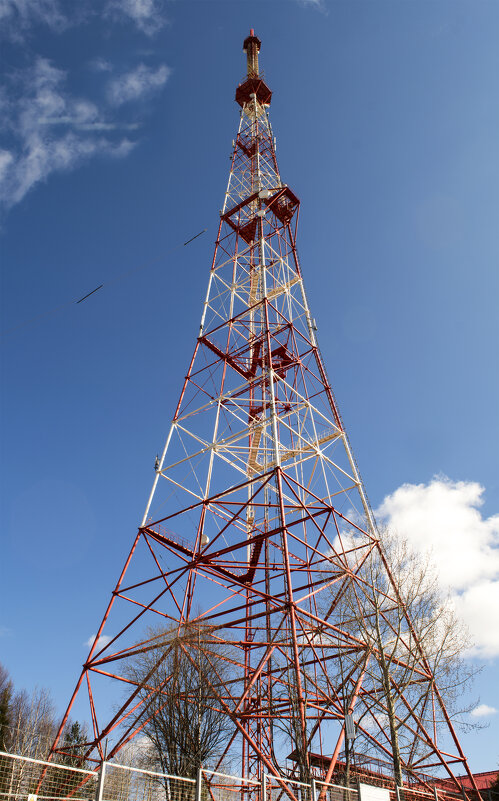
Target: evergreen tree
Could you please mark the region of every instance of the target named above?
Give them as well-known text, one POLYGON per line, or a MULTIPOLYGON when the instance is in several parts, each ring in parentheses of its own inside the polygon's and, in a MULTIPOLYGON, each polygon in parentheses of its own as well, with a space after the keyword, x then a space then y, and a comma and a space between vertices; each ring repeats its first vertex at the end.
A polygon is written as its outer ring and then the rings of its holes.
MULTIPOLYGON (((88 799, 89 793, 88 777, 78 771, 63 770, 59 767, 55 766, 48 769, 45 774, 43 783, 38 792, 40 796, 54 796, 62 798, 82 799, 88 799)), ((85 724, 81 724, 77 721, 68 720, 64 731, 61 749, 64 748, 64 753, 58 753, 56 759, 57 763, 65 765, 69 768, 87 768, 87 763, 83 756, 85 752, 88 736, 85 724)))
MULTIPOLYGON (((0 751, 8 751, 10 742, 12 724, 11 715, 11 705, 13 686, 7 670, 0 664, 0 751)), ((7 757, 0 756, 0 793, 4 793, 8 786, 10 781, 10 776, 12 767, 7 757)))
POLYGON ((86 768, 86 762, 82 758, 85 751, 85 747, 88 738, 86 726, 81 724, 77 721, 68 721, 64 735, 62 747, 64 754, 59 760, 62 763, 73 767, 86 768))
POLYGON ((12 691, 13 689, 11 680, 2 681, 3 668, 0 666, 0 750, 4 751, 8 749, 9 738, 12 724, 11 719, 11 707, 12 691))

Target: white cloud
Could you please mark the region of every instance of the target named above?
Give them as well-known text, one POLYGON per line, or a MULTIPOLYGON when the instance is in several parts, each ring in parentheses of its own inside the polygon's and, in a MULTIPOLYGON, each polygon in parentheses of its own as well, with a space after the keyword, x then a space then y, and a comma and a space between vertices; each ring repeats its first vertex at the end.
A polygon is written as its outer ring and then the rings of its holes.
POLYGON ((161 65, 156 69, 150 68, 143 64, 139 64, 135 69, 116 78, 110 81, 108 87, 108 97, 110 101, 115 107, 131 101, 137 100, 152 93, 163 87, 167 80, 170 74, 170 69, 165 65, 161 65))
POLYGON ((123 123, 121 124, 96 121, 89 123, 80 123, 76 125, 77 129, 83 131, 107 131, 124 130, 133 131, 137 130, 141 127, 139 123, 123 123))
POLYGON ((478 508, 483 504, 484 488, 475 482, 454 482, 444 477, 436 477, 427 485, 415 485, 405 484, 384 500, 377 513, 381 518, 390 520, 390 526, 404 535, 421 551, 431 550, 439 569, 443 582, 455 590, 463 590, 483 578, 499 577, 499 514, 484 520, 478 508))
POLYGON ((298 0, 299 4, 306 7, 312 7, 322 11, 326 11, 325 0, 298 0))
POLYGON ((378 713, 371 711, 367 711, 360 719, 356 719, 356 723, 369 734, 374 735, 379 734, 379 732, 387 728, 388 724, 388 717, 383 713, 378 713))
POLYGON ((472 654, 483 657, 494 657, 499 655, 499 579, 494 580, 484 580, 472 585, 463 592, 454 596, 454 601, 456 612, 467 625, 473 636, 475 644, 472 654))
POLYGON ((485 704, 481 704, 471 711, 471 716, 476 717, 482 717, 491 716, 497 713, 497 709, 494 708, 485 704))
POLYGON ((405 484, 384 499, 376 514, 379 520, 407 539, 418 552, 425 553, 430 551, 442 585, 445 589, 449 588, 457 613, 469 628, 475 643, 473 654, 482 657, 499 656, 499 514, 484 519, 480 511, 483 501, 484 488, 476 482, 458 482, 439 476, 426 485, 405 484))
POLYGON ((71 170, 89 158, 97 156, 125 157, 135 145, 126 137, 110 138, 102 133, 122 127, 106 120, 96 104, 86 99, 73 97, 66 88, 66 73, 56 68, 46 58, 37 58, 34 66, 16 78, 17 82, 12 93, 12 98, 4 101, 3 127, 10 137, 9 146, 0 151, 0 202, 8 208, 21 201, 30 189, 54 172, 71 170))
POLYGON ((147 757, 151 751, 151 741, 147 735, 136 735, 131 742, 128 742, 118 753, 113 759, 113 762, 131 767, 143 767, 144 763, 144 757, 147 757))
POLYGON ((93 94, 96 80, 102 83, 93 98, 76 96, 71 87, 71 76, 46 58, 32 56, 24 41, 36 28, 49 27, 53 32, 61 33, 76 25, 85 25, 97 16, 120 23, 124 21, 151 35, 167 23, 161 12, 162 0, 108 0, 95 4, 92 0, 71 4, 58 0, 0 0, 0 30, 24 51, 24 59, 31 58, 29 68, 5 70, 0 88, 0 128, 2 135, 0 146, 0 207, 7 209, 20 202, 33 187, 45 181, 55 172, 69 171, 96 157, 119 158, 127 156, 136 144, 130 132, 142 127, 139 119, 126 120, 122 105, 140 102, 142 111, 146 110, 143 101, 164 86, 171 71, 165 64, 152 68, 142 63, 124 74, 116 74, 113 64, 101 56, 86 61, 86 67, 99 75, 89 82, 93 94))
MULTIPOLYGON (((36 25, 44 25, 56 32, 62 32, 72 25, 87 21, 95 15, 92 4, 87 2, 70 4, 55 0, 0 0, 0 30, 3 35, 21 43, 28 31, 36 25)), ((138 30, 152 37, 168 23, 163 13, 161 0, 99 0, 98 7, 103 16, 118 22, 126 22, 134 24, 138 30)), ((315 4, 318 0, 306 0, 315 4)))
POLYGON ((0 0, 0 23, 4 34, 21 41, 24 32, 34 24, 43 24, 57 31, 64 30, 68 24, 67 17, 61 12, 58 0, 0 0))
POLYGON ((88 65, 90 69, 96 72, 112 72, 113 68, 112 64, 107 60, 101 57, 97 57, 89 61, 88 65))
POLYGON ((166 23, 166 19, 161 12, 159 3, 155 0, 109 0, 107 7, 107 14, 118 20, 125 21, 131 20, 141 32, 151 36, 158 32, 166 23))
MULTIPOLYGON (((112 638, 107 635, 101 635, 97 642, 97 650, 99 650, 106 646, 110 642, 112 638)), ((83 645, 91 648, 96 638, 96 634, 92 634, 89 638, 83 645)))
POLYGON ((13 154, 6 150, 0 150, 0 186, 14 160, 13 154))

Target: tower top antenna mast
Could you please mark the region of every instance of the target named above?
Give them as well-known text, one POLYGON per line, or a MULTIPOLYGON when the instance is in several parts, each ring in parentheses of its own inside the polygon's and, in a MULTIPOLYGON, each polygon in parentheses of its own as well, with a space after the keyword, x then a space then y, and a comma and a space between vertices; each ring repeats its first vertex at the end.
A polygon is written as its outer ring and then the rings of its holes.
POLYGON ((254 29, 250 29, 250 35, 245 40, 243 44, 243 49, 247 56, 247 78, 257 78, 259 75, 259 69, 258 56, 261 46, 261 41, 254 35, 254 29))
POLYGON ((261 46, 261 42, 259 38, 255 36, 254 29, 250 29, 250 35, 244 40, 243 49, 247 57, 247 75, 243 83, 239 84, 236 90, 236 100, 247 112, 251 114, 255 113, 255 108, 252 100, 253 96, 260 105, 268 107, 271 101, 272 93, 260 74, 258 56, 261 46))

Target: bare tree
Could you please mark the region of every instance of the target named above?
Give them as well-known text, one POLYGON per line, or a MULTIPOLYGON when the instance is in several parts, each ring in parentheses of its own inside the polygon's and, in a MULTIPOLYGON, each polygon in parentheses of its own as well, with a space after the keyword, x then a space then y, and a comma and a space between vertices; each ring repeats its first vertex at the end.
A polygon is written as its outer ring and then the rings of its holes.
POLYGON ((11 701, 10 720, 10 734, 8 739, 9 751, 25 756, 42 759, 47 756, 57 728, 57 722, 54 703, 48 690, 44 688, 36 688, 30 695, 25 689, 15 693, 11 701))
MULTIPOLYGON (((381 533, 382 549, 374 548, 360 571, 361 581, 351 582, 343 597, 341 607, 330 618, 341 615, 341 627, 363 643, 366 659, 362 692, 356 710, 360 742, 383 737, 388 730, 395 782, 402 787, 405 773, 412 771, 412 765, 422 762, 431 749, 425 729, 432 730, 437 712, 436 724, 444 723, 443 712, 439 721, 440 698, 459 723, 460 714, 469 710, 458 709, 458 701, 476 671, 462 656, 470 645, 468 633, 456 618, 448 599, 440 588, 429 558, 423 558, 412 550, 407 541, 386 530, 381 533)), ((348 668, 348 661, 357 658, 352 655, 336 661, 336 670, 344 673, 348 668)))
POLYGON ((140 718, 145 723, 143 731, 152 748, 144 750, 143 760, 165 773, 194 778, 202 765, 206 766, 220 757, 233 729, 232 723, 220 706, 219 701, 229 664, 224 648, 205 626, 190 623, 181 630, 157 630, 149 632, 148 645, 128 661, 127 677, 138 685, 143 703, 140 718))
MULTIPOLYGON (((38 759, 45 759, 49 751, 57 726, 54 704, 48 690, 36 688, 30 695, 26 690, 16 691, 6 669, 0 668, 0 725, 1 749, 15 754, 38 759)), ((10 797, 36 792, 38 777, 33 775, 31 764, 21 761, 14 761, 6 756, 0 758, 0 790, 10 797)), ((52 793, 55 774, 52 768, 44 775, 44 782, 50 784, 52 793)))
MULTIPOLYGON (((34 758, 45 758, 49 752, 58 723, 54 703, 49 690, 45 688, 35 688, 31 694, 24 690, 16 691, 7 670, 0 663, 0 750, 34 758)), ((68 720, 64 733, 64 747, 70 754, 63 762, 69 765, 82 767, 81 755, 83 746, 88 736, 85 724, 68 720)))
MULTIPOLYGON (((0 749, 18 755, 44 760, 48 755, 59 722, 56 717, 54 703, 48 690, 37 688, 30 694, 26 690, 16 691, 7 671, 0 664, 0 749)), ((7 756, 0 756, 0 792, 11 798, 31 794, 65 797, 69 791, 74 798, 84 798, 89 794, 80 772, 65 771, 56 766, 51 766, 40 771, 24 760, 13 760, 7 756)), ((63 737, 65 752, 58 760, 69 767, 86 767, 83 755, 88 737, 85 724, 68 720, 63 737)))

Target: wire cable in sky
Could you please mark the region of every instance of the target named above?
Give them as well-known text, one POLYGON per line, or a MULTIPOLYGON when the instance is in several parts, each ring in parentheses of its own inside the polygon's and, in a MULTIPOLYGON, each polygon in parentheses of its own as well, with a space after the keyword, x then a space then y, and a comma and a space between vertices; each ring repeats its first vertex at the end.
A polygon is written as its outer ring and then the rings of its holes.
POLYGON ((147 262, 138 266, 125 271, 117 276, 112 280, 101 284, 77 300, 71 300, 33 316, 12 327, 1 332, 0 337, 4 337, 38 320, 54 314, 63 309, 71 305, 79 304, 87 299, 105 286, 109 287, 117 283, 132 274, 145 269, 160 261, 178 249, 187 245, 196 239, 208 230, 204 229, 186 241, 175 246, 161 256, 147 262))
POLYGON ((80 303, 95 293, 101 288, 105 285, 102 284, 78 300, 77 299, 76 304, 80 303))
POLYGON ((183 243, 184 246, 188 244, 196 239, 204 233, 207 229, 204 229, 204 230, 200 232, 194 236, 183 243))

